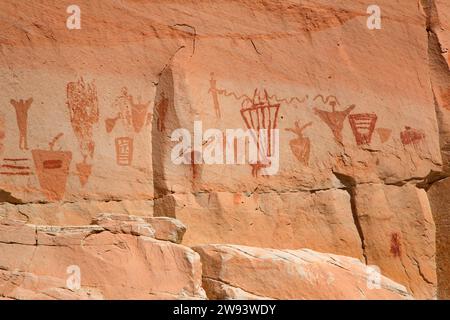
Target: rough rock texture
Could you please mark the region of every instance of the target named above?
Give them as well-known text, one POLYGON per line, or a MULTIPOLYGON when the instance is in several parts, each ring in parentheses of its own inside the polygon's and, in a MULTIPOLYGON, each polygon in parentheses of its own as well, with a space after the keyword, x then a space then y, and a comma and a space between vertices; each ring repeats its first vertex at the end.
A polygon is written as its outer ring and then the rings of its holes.
POLYGON ((437 182, 429 189, 428 193, 434 218, 436 225, 436 248, 437 252, 436 257, 436 261, 438 285, 438 297, 444 299, 450 299, 450 217, 450 201, 448 200, 450 192, 450 179, 449 178, 437 182))
MULTIPOLYGON (((0 297, 14 299, 200 299, 207 298, 201 286, 201 266, 199 255, 187 247, 170 242, 157 240, 151 237, 149 224, 112 220, 108 224, 68 227, 40 226, 31 225, 11 220, 2 220, 0 226, 0 297), (69 288, 66 282, 68 278, 68 268, 74 265, 80 268, 81 288, 69 288)), ((99 221, 104 222, 104 217, 99 217, 99 221)))
MULTIPOLYGON (((0 254, 9 272, 21 271, 5 283, 21 289, 12 298, 52 289, 60 298, 72 296, 55 283, 66 276, 54 257, 86 257, 87 267, 102 270, 85 250, 94 248, 111 259, 136 261, 136 272, 121 265, 99 280, 105 287, 87 289, 77 297, 158 296, 157 290, 167 291, 169 297, 201 297, 200 290, 187 289, 185 296, 178 290, 194 283, 192 274, 198 263, 185 264, 190 246, 220 243, 295 250, 304 248, 358 259, 363 263, 379 265, 383 274, 404 286, 416 298, 431 299, 449 297, 448 179, 450 172, 450 7, 448 0, 376 0, 381 10, 381 29, 369 30, 367 9, 374 1, 358 0, 216 0, 100 1, 76 0, 81 12, 81 30, 70 30, 66 27, 67 3, 59 1, 23 1, 7 0, 0 3, 0 219, 20 221, 21 227, 2 226, 0 254), (257 129, 265 118, 248 118, 254 112, 270 112, 270 129, 279 129, 279 143, 271 143, 271 156, 279 158, 278 170, 273 171, 262 163, 224 164, 193 163, 213 142, 203 137, 181 154, 188 164, 174 164, 172 151, 180 141, 170 138, 175 129, 186 128, 193 136, 195 121, 201 121, 201 131, 220 129, 215 142, 229 129, 257 129), (153 295, 138 290, 157 277, 157 268, 145 271, 144 253, 160 246, 168 259, 158 259, 171 272, 178 272, 176 266, 185 266, 177 287, 152 289, 153 295), (49 269, 59 273, 51 275, 31 264, 31 269, 21 267, 29 262, 31 249, 36 249, 36 260, 50 255, 49 269), (122 284, 129 275, 137 286, 120 292, 111 282, 115 275, 122 284), (44 242, 61 241, 71 246, 35 244, 34 229, 44 242), (99 240, 86 249, 79 242, 83 233, 94 233, 86 239, 99 240), (152 273, 141 284, 133 274, 152 273), (125 242, 129 249, 117 249, 112 243, 125 242), (11 255, 11 251, 22 249, 24 254, 11 255), (12 285, 25 279, 26 287, 12 285), (53 229, 57 236, 45 236, 53 229)), ((210 279, 206 285, 218 294, 237 297, 250 294, 210 279)), ((223 140, 224 149, 238 149, 238 142, 223 140)), ((259 297, 272 297, 263 291, 259 297)))
POLYGON ((367 267, 357 259, 330 254, 325 254, 306 249, 300 250, 280 250, 231 245, 204 245, 193 248, 201 255, 203 267, 203 281, 206 292, 209 298, 220 299, 248 299, 263 298, 286 299, 407 299, 411 298, 405 288, 381 275, 379 288, 371 288, 368 284, 371 280, 367 267))
POLYGON ((353 219, 349 193, 344 190, 326 190, 313 193, 305 192, 267 193, 242 194, 216 193, 202 194, 195 196, 170 196, 180 207, 183 202, 183 207, 178 210, 176 216, 183 221, 189 221, 189 227, 184 240, 185 244, 213 243, 228 242, 265 247, 284 248, 301 248, 305 247, 324 252, 330 251, 339 254, 362 258, 362 243, 353 219))

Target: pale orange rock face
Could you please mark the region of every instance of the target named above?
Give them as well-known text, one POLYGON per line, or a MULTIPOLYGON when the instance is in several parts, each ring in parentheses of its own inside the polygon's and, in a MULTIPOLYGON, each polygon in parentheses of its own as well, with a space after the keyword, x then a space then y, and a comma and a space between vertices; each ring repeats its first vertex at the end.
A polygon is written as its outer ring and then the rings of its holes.
MULTIPOLYGON (((307 249, 354 258, 381 267, 382 273, 405 287, 416 298, 435 299, 442 274, 450 273, 434 244, 442 221, 447 221, 438 202, 450 201, 433 184, 450 174, 450 6, 447 0, 407 1, 376 0, 382 11, 382 29, 367 29, 367 1, 308 0, 304 1, 267 0, 263 3, 249 0, 175 1, 77 1, 82 11, 81 30, 66 29, 66 4, 38 0, 0 3, 3 18, 0 22, 2 57, 0 64, 0 215, 0 255, 12 270, 24 265, 29 257, 28 246, 34 244, 33 230, 38 230, 39 240, 56 244, 52 246, 37 246, 39 254, 69 259, 94 253, 119 262, 117 269, 87 257, 85 267, 111 271, 98 281, 90 278, 88 284, 103 284, 101 291, 89 288, 77 294, 58 289, 66 271, 58 269, 55 257, 48 263, 51 274, 34 268, 3 276, 11 297, 27 298, 52 297, 57 298, 160 297, 159 290, 169 292, 168 297, 203 297, 198 286, 198 258, 184 270, 171 269, 191 258, 189 246, 219 243, 292 250, 307 249), (277 174, 265 176, 264 164, 175 164, 171 158, 178 139, 170 139, 175 129, 185 128, 193 135, 195 121, 201 121, 203 133, 208 129, 255 129, 262 126, 279 132, 279 143, 270 145, 279 151, 277 174), (165 264, 146 271, 145 255, 155 258, 158 250, 168 257, 169 273, 162 272, 161 279, 173 277, 167 289, 158 277, 165 264), (152 296, 130 287, 122 292, 111 282, 115 276, 120 284, 135 281, 138 289, 157 281, 152 296), (20 247, 24 254, 12 256, 18 242, 28 244, 20 247), (134 274, 149 275, 141 285, 134 274), (81 245, 86 234, 92 246, 81 245), (436 259, 443 268, 436 272, 436 259), (10 285, 22 282, 27 286, 10 285)), ((215 297, 276 298, 276 293, 263 290, 255 294, 210 278, 202 284, 215 297)), ((183 156, 190 160, 200 154, 190 148, 183 156)), ((200 142, 204 151, 212 142, 202 138, 200 142)), ((339 283, 345 288, 348 275, 339 283)), ((367 292, 366 298, 378 297, 367 292)))
POLYGON ((308 248, 324 252, 329 251, 362 259, 361 241, 353 219, 349 193, 343 190, 317 191, 312 194, 307 192, 250 194, 240 193, 233 195, 229 193, 220 193, 200 194, 196 196, 168 196, 176 202, 175 208, 182 208, 175 214, 181 221, 189 221, 190 225, 184 238, 184 243, 191 245, 224 242, 265 247, 282 248, 308 248))
POLYGON ((364 237, 364 252, 367 263, 379 266, 384 274, 395 281, 404 284, 416 298, 424 299, 436 297, 436 287, 437 283, 435 257, 436 252, 435 237, 435 226, 429 202, 425 191, 412 186, 360 185, 355 188, 355 208, 361 230, 364 237))

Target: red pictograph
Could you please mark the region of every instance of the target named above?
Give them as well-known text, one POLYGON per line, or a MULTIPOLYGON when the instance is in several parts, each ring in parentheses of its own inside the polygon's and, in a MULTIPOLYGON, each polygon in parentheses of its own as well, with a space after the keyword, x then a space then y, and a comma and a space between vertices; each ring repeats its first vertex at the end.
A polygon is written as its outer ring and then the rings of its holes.
POLYGON ((403 130, 400 134, 401 142, 402 140, 403 145, 408 145, 412 144, 415 146, 426 137, 423 131, 409 127, 410 126, 405 126, 405 130, 403 130))
POLYGON ((19 129, 19 148, 22 150, 28 150, 27 136, 28 126, 28 112, 30 108, 34 98, 30 98, 25 101, 21 99, 17 101, 13 99, 10 100, 11 105, 15 108, 17 124, 19 129))
POLYGON ((299 121, 295 121, 295 128, 286 128, 285 130, 295 133, 297 136, 297 138, 289 141, 291 150, 294 155, 300 162, 306 166, 308 166, 309 162, 310 153, 311 147, 310 138, 304 137, 303 132, 305 129, 312 125, 312 121, 300 127, 299 121))
POLYGON ((48 200, 62 200, 64 196, 69 173, 70 164, 72 159, 72 152, 66 151, 54 150, 54 146, 58 140, 63 136, 63 133, 59 133, 49 144, 50 150, 35 149, 31 151, 35 166, 37 175, 41 188, 48 200))
POLYGON ((258 162, 252 165, 253 168, 252 173, 256 177, 260 169, 271 165, 267 158, 272 156, 273 145, 272 144, 272 138, 273 130, 277 128, 278 123, 278 115, 280 107, 280 104, 271 104, 269 100, 269 95, 265 89, 263 96, 256 88, 252 99, 245 99, 242 103, 240 112, 247 128, 255 131, 257 135, 253 137, 257 145, 258 155, 258 162), (267 146, 265 146, 260 143, 265 138, 267 138, 267 146), (261 132, 267 132, 267 137, 261 137, 261 132), (264 131, 260 129, 266 129, 264 131))
POLYGON ((0 113, 0 153, 2 153, 3 149, 3 141, 5 137, 5 119, 3 115, 3 114, 0 113))
POLYGON ((357 145, 369 144, 371 142, 372 136, 377 120, 377 115, 373 113, 365 113, 361 114, 353 114, 349 115, 349 122, 356 140, 357 145))

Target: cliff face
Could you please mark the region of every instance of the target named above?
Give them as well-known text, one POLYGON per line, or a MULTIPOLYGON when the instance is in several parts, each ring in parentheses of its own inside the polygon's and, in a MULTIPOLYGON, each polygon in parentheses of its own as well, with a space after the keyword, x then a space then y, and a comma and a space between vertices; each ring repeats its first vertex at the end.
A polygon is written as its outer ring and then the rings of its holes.
POLYGON ((382 29, 368 29, 370 0, 255 1, 78 1, 82 28, 71 30, 66 27, 68 1, 8 1, 1 2, 0 37, 0 202, 0 297, 13 298, 206 298, 448 298, 449 294, 450 118, 450 4, 444 0, 399 1, 379 0, 382 29), (371 264, 380 268, 384 284, 374 293, 358 282, 371 264), (81 291, 62 289, 68 265, 78 265, 81 271, 81 291), (229 129, 253 130, 245 143, 226 133, 229 129), (239 164, 239 150, 249 155, 255 145, 259 160, 252 164, 247 157, 239 164), (270 282, 282 283, 280 291, 269 290, 270 282), (176 149, 187 140, 183 132, 191 137, 188 148, 176 149), (332 266, 335 256, 347 271, 332 266), (254 276, 243 279, 238 274, 245 271, 254 276), (84 278, 82 270, 97 270, 84 278), (143 283, 135 274, 145 274, 143 283), (304 296, 294 295, 301 287, 304 296), (263 277, 268 284, 257 283, 263 277))

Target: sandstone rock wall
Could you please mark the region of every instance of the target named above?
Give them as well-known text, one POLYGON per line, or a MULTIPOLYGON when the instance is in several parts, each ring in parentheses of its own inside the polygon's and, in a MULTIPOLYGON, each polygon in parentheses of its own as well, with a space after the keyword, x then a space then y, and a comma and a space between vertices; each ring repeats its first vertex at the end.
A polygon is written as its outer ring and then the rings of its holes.
MULTIPOLYGON (((99 239, 98 250, 111 246, 117 236, 131 247, 125 252, 114 252, 119 260, 136 253, 136 264, 146 269, 144 256, 154 248, 169 246, 169 259, 189 260, 190 248, 178 246, 179 234, 166 231, 172 224, 161 217, 177 218, 187 227, 182 244, 189 247, 219 243, 292 250, 306 248, 320 252, 352 257, 366 264, 379 266, 383 274, 402 285, 414 298, 432 298, 448 296, 448 198, 446 179, 450 172, 450 33, 450 5, 444 0, 399 1, 377 0, 382 12, 382 29, 367 29, 367 7, 373 3, 365 0, 251 1, 81 1, 81 30, 66 29, 67 3, 41 0, 30 2, 9 0, 1 3, 0 36, 0 202, 0 216, 30 225, 86 226, 100 213, 129 214, 160 225, 155 238, 168 237, 172 242, 165 244, 131 235, 109 235, 111 229, 89 237, 99 239), (201 131, 258 128, 263 119, 249 119, 247 115, 260 107, 263 100, 271 117, 269 127, 279 130, 279 165, 276 174, 268 175, 265 166, 197 163, 176 165, 171 156, 177 142, 170 135, 181 127, 193 134, 196 121, 202 125, 201 131), (172 258, 172 247, 180 252, 172 258)), ((189 297, 203 297, 198 288, 197 266, 187 265, 177 285, 166 290, 171 298, 182 296, 179 289, 189 283, 189 297)), ((25 245, 10 246, 14 232, 2 235, 3 250, 36 250, 25 245)), ((23 252, 21 259, 9 261, 12 254, 5 255, 6 273, 26 262, 29 253, 23 252)), ((77 242, 73 251, 61 247, 63 257, 86 254, 77 242)), ((118 297, 113 288, 94 293, 105 297, 118 297)), ((206 285, 237 294, 233 288, 225 289, 213 279, 206 285)), ((48 255, 57 255, 59 247, 38 246, 39 250, 56 250, 48 255)), ((190 160, 198 156, 193 149, 183 155, 190 160)), ((281 295, 260 293, 254 296, 277 298, 281 295)), ((199 143, 206 148, 211 141, 201 138, 199 143)))

